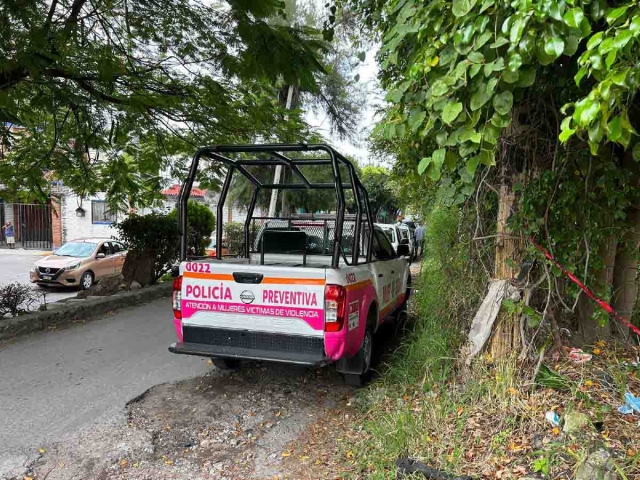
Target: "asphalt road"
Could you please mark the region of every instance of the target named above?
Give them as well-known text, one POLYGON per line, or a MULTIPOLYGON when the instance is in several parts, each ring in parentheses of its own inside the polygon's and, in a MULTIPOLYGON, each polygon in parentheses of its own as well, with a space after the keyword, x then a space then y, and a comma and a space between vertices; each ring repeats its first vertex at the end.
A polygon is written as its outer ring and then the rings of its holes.
POLYGON ((155 385, 201 375, 211 369, 202 358, 172 355, 166 348, 174 339, 170 299, 161 299, 146 305, 124 310, 104 318, 56 332, 44 332, 0 348, 0 479, 3 475, 2 468, 50 443, 63 440, 84 428, 112 420, 123 413, 125 403, 155 385))
MULTIPOLYGON (((0 252, 0 285, 16 281, 21 283, 30 284, 29 272, 34 263, 42 257, 42 253, 28 250, 21 250, 9 251, 3 248, 0 252)), ((47 304, 64 298, 73 297, 77 295, 78 290, 69 287, 53 288, 40 288, 34 285, 33 288, 44 296, 40 298, 40 303, 46 300, 47 304)))

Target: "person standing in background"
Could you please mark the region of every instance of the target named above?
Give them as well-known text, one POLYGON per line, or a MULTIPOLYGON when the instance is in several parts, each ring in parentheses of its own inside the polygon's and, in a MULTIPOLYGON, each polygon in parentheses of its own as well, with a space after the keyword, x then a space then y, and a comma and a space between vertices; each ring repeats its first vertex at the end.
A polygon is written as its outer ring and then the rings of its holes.
POLYGON ((11 222, 7 221, 3 227, 3 229, 5 236, 7 244, 11 249, 15 248, 15 237, 14 228, 11 222))
POLYGON ((421 221, 415 231, 415 238, 417 243, 418 249, 418 254, 421 258, 423 256, 424 246, 425 229, 422 223, 421 221))

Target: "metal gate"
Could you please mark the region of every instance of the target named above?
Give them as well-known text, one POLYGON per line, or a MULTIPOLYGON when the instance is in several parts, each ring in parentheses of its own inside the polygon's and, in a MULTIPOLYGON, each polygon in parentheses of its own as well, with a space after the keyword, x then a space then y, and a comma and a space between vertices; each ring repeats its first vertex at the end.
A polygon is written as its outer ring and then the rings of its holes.
MULTIPOLYGON (((14 228, 15 246, 18 248, 39 249, 43 249, 47 250, 52 248, 53 244, 51 205, 40 204, 0 203, 0 225, 4 226, 7 222, 11 222, 14 228)), ((7 241, 4 229, 0 229, 0 248, 8 248, 7 241)))

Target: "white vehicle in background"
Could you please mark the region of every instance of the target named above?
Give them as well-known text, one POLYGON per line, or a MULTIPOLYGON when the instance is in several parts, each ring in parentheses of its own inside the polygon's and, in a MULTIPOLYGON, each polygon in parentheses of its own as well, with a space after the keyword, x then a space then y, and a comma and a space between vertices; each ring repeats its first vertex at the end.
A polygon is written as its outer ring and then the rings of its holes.
POLYGON ((415 242, 411 240, 411 234, 408 227, 403 225, 391 224, 376 224, 385 234, 396 251, 397 253, 399 245, 407 245, 409 248, 409 254, 407 255, 410 264, 415 254, 415 250, 414 246, 415 242))
POLYGON ((379 227, 385 234, 389 240, 395 250, 397 251, 400 244, 401 235, 399 229, 396 225, 392 224, 384 224, 378 223, 374 225, 379 227))
POLYGON ((415 231, 410 228, 406 223, 401 223, 403 224, 397 226, 397 230, 399 230, 400 236, 400 240, 404 239, 408 240, 409 244, 410 256, 409 261, 412 262, 415 258, 417 253, 416 248, 415 231))

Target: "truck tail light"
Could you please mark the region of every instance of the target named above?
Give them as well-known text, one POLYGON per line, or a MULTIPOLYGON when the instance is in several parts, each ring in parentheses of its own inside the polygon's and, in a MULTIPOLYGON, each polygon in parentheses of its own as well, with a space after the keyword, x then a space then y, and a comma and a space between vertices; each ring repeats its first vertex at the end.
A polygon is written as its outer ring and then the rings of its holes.
POLYGON ((179 276, 174 278, 173 283, 173 289, 172 300, 174 316, 175 318, 182 319, 181 304, 181 294, 183 276, 179 276))
POLYGON ((330 284, 325 286, 325 332, 338 332, 343 328, 345 317, 346 291, 343 286, 330 284))

